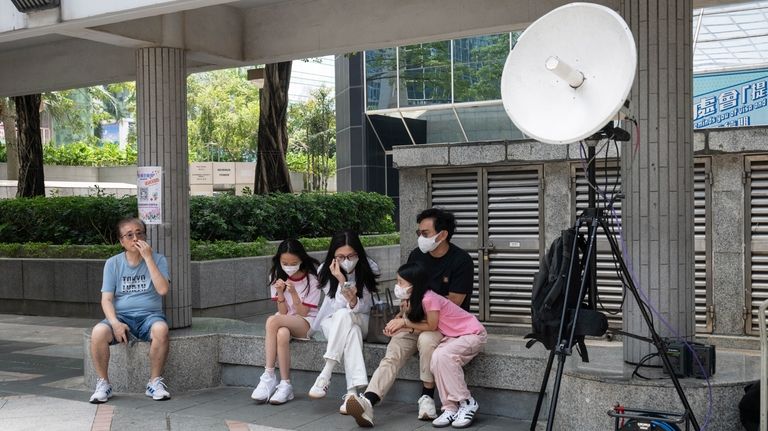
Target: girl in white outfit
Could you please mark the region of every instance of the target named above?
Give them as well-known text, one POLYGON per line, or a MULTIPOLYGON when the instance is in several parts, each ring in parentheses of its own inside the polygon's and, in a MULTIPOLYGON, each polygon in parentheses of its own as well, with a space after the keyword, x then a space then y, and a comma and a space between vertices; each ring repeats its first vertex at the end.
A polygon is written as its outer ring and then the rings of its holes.
MULTIPOLYGON (((362 350, 363 340, 367 334, 369 315, 372 304, 372 292, 376 291, 376 278, 378 269, 374 261, 369 260, 357 234, 351 230, 344 230, 333 237, 327 254, 323 263, 319 269, 318 279, 326 296, 311 329, 321 331, 329 342, 324 357, 326 361, 325 366, 308 393, 310 397, 316 399, 326 396, 334 367, 344 358, 347 396, 354 395, 360 387, 365 387, 368 382, 362 350)), ((347 414, 343 402, 339 413, 347 414)))

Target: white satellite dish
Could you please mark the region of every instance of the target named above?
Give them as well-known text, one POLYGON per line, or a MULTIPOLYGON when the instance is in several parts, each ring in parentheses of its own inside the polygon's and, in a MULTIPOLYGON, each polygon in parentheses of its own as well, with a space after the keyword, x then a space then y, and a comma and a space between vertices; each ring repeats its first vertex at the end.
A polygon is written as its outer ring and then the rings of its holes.
POLYGON ((615 11, 600 5, 588 3, 571 3, 553 10, 534 22, 520 37, 506 61, 501 80, 501 92, 504 108, 515 125, 525 134, 539 141, 554 144, 568 144, 590 137, 605 126, 617 114, 624 104, 633 84, 637 60, 637 52, 632 34, 624 20, 615 11))

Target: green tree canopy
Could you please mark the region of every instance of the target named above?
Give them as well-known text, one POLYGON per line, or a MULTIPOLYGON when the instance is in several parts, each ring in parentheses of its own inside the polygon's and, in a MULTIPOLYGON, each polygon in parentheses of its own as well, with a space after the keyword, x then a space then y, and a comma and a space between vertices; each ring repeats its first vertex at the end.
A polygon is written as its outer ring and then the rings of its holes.
POLYGON ((213 161, 254 161, 256 153, 255 144, 259 118, 259 89, 247 81, 245 69, 229 69, 191 75, 188 79, 188 134, 190 161, 215 160, 213 161))

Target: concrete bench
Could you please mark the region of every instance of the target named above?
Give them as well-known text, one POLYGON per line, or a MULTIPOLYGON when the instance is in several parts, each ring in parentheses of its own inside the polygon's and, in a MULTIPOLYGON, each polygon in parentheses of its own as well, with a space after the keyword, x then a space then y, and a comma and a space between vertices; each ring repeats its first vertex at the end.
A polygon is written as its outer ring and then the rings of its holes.
MULTIPOLYGON (((263 325, 219 318, 194 318, 192 327, 171 332, 171 348, 164 375, 172 394, 223 385, 255 387, 264 367, 264 346, 263 325)), ((587 426, 583 429, 608 429, 612 426, 605 411, 617 401, 630 407, 682 412, 677 395, 669 380, 638 381, 629 379, 633 367, 623 363, 621 342, 594 341, 589 343, 591 363, 582 363, 577 355, 568 358, 558 405, 558 421, 567 430, 568 424, 587 426)), ((490 335, 485 350, 465 367, 465 377, 484 412, 520 419, 531 419, 549 353, 539 344, 528 350, 520 336, 490 335)), ((738 423, 738 402, 745 382, 759 378, 759 352, 736 352, 718 351, 718 373, 713 380, 714 416, 708 429, 730 430, 738 423)), ((142 392, 149 377, 148 343, 137 343, 133 346, 119 345, 111 347, 110 379, 116 392, 142 392)), ((297 396, 305 396, 324 364, 325 341, 295 341, 291 345, 291 379, 297 396)), ((417 357, 413 356, 401 371, 387 399, 403 402, 415 402, 420 394, 417 357)), ((704 380, 684 379, 683 383, 688 399, 702 424, 707 409, 708 391, 704 380)), ((375 370, 386 351, 386 345, 365 343, 364 356, 369 375, 375 370)), ((89 355, 90 331, 86 331, 84 338, 86 384, 93 385, 96 379, 89 355)), ((340 398, 345 392, 345 380, 343 374, 334 374, 328 396, 340 398)), ((546 419, 546 404, 540 417, 546 419)), ((334 371, 343 373, 341 365, 334 371)))

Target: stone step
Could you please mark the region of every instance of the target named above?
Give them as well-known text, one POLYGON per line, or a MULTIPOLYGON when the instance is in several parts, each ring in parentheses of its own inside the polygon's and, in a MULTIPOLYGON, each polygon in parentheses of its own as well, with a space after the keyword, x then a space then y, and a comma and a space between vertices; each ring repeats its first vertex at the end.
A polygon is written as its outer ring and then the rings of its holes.
MULTIPOLYGON (((681 411, 680 403, 671 381, 656 370, 642 370, 651 380, 632 379, 633 366, 623 363, 622 343, 593 340, 588 343, 591 362, 583 364, 577 354, 566 358, 558 406, 558 422, 565 424, 595 424, 583 429, 610 429, 611 423, 606 412, 616 401, 633 408, 681 411)), ((263 325, 226 319, 195 318, 191 327, 172 331, 170 353, 164 375, 170 387, 177 392, 227 385, 240 386, 255 386, 264 367, 264 346, 263 325)), ((549 354, 539 343, 528 350, 521 336, 491 334, 483 352, 464 368, 466 379, 473 394, 488 413, 518 419, 531 419, 549 354)), ((738 423, 738 402, 745 382, 759 378, 759 352, 719 349, 717 358, 718 370, 712 381, 712 402, 710 406, 710 389, 704 380, 690 379, 681 380, 688 399, 701 424, 708 411, 718 412, 709 429, 728 430, 738 423)), ((148 343, 138 343, 133 346, 121 345, 111 347, 110 379, 116 392, 142 392, 149 376, 148 343)), ((316 340, 295 340, 291 345, 291 378, 297 393, 307 391, 324 365, 325 342, 316 340)), ((417 360, 415 356, 407 362, 388 398, 399 402, 414 402, 420 394, 417 360)), ((386 345, 366 343, 363 351, 368 374, 375 370, 386 351, 386 345)), ((335 374, 331 384, 329 396, 340 398, 345 391, 343 374, 335 374)), ((86 385, 96 382, 90 355, 86 354, 84 366, 86 385)), ((84 346, 87 352, 91 331, 85 331, 84 346)), ((546 402, 540 417, 547 418, 546 402)), ((549 382, 550 391, 555 378, 552 372, 549 382)), ((336 372, 343 372, 343 367, 338 367, 336 372)))

